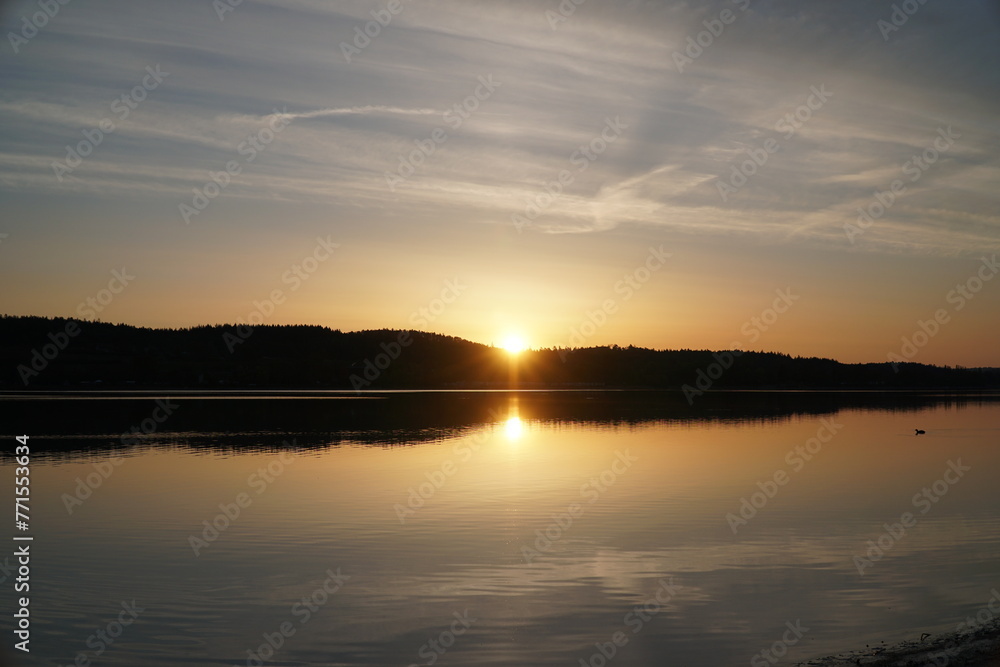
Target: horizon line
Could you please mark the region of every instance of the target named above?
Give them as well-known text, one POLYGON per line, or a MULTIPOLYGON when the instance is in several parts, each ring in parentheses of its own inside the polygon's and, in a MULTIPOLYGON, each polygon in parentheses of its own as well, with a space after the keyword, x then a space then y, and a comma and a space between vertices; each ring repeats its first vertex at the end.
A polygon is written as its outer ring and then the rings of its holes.
MULTIPOLYGON (((382 331, 409 332, 452 338, 497 350, 503 351, 504 347, 489 343, 473 340, 452 334, 416 329, 398 329, 385 327, 347 331, 330 325, 301 323, 293 324, 272 324, 268 323, 252 324, 237 322, 230 323, 200 324, 174 327, 137 325, 125 322, 114 322, 97 319, 90 320, 75 317, 32 315, 15 315, 0 312, 0 319, 10 318, 56 320, 62 320, 90 324, 100 324, 158 331, 182 331, 203 328, 228 327, 267 327, 278 328, 315 327, 347 335, 351 334, 382 331)), ((611 349, 615 347, 622 349, 632 348, 657 352, 737 352, 741 355, 746 353, 781 355, 794 359, 830 361, 844 365, 912 364, 919 366, 964 370, 1000 370, 1000 366, 981 365, 977 366, 965 366, 957 364, 936 364, 911 361, 895 362, 889 360, 877 361, 846 362, 832 357, 795 355, 775 350, 740 350, 736 348, 715 349, 711 348, 654 348, 629 344, 609 343, 602 345, 594 345, 587 347, 543 346, 527 346, 519 353, 550 351, 568 351, 607 348, 611 349)))

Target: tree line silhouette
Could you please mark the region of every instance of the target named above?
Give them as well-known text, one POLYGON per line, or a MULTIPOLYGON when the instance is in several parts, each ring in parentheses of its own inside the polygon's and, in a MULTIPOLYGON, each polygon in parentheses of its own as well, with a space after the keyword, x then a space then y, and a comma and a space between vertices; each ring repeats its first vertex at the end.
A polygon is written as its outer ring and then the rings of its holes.
POLYGON ((683 389, 694 394, 709 389, 914 389, 941 388, 1000 389, 1000 369, 948 367, 911 363, 844 364, 830 359, 796 357, 776 352, 733 352, 689 349, 667 350, 613 346, 527 350, 514 358, 504 350, 447 335, 415 331, 382 329, 351 332, 311 325, 261 326, 218 325, 176 329, 153 329, 120 324, 41 317, 0 315, 0 386, 6 389, 103 388, 252 388, 353 389, 563 387, 683 389))

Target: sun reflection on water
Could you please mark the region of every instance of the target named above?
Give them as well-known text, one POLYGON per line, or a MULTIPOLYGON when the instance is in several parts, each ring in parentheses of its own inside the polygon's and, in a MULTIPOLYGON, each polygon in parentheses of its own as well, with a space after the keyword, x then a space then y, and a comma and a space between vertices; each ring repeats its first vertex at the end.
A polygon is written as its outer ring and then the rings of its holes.
POLYGON ((512 441, 516 441, 520 439, 524 433, 524 425, 519 416, 511 416, 504 422, 504 431, 508 440, 512 441))

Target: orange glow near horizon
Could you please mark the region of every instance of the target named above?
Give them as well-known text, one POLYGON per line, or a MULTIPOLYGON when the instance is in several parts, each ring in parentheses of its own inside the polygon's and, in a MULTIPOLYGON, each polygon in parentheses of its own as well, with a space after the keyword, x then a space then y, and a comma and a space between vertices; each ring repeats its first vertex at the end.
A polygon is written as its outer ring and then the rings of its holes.
MULTIPOLYGON (((223 247, 190 257, 190 271, 182 275, 149 269, 98 314, 102 321, 149 327, 185 327, 262 319, 272 325, 318 325, 346 331, 387 328, 426 331, 496 346, 516 361, 529 349, 615 345, 667 349, 746 349, 831 358, 845 363, 884 362, 916 336, 920 344, 910 360, 939 365, 1000 366, 1000 349, 995 345, 996 313, 1000 311, 1000 281, 985 282, 978 293, 956 300, 953 290, 977 275, 982 260, 857 254, 847 259, 829 251, 771 252, 764 263, 747 259, 744 249, 720 242, 710 248, 676 243, 673 259, 636 290, 619 280, 633 273, 648 251, 628 238, 601 237, 600 254, 581 237, 560 236, 557 240, 542 237, 543 249, 500 260, 477 261, 463 240, 449 241, 449 273, 459 277, 460 294, 452 294, 438 262, 419 260, 395 250, 370 247, 327 263, 296 291, 279 279, 291 261, 303 255, 303 241, 268 238, 268 249, 253 255, 256 263, 236 262, 223 247), (927 322, 942 308, 950 319, 928 340, 918 322, 927 322), (557 281, 549 275, 551 256, 566 256, 557 281), (797 296, 790 306, 779 300, 780 313, 770 312, 779 293, 797 296), (519 278, 508 278, 511 265, 517 267, 519 278), (280 290, 281 303, 267 301, 280 290)), ((104 274, 94 275, 74 286, 52 274, 5 296, 6 314, 78 317, 77 306, 108 283, 104 274)), ((14 254, 3 268, 22 273, 31 270, 14 254)))

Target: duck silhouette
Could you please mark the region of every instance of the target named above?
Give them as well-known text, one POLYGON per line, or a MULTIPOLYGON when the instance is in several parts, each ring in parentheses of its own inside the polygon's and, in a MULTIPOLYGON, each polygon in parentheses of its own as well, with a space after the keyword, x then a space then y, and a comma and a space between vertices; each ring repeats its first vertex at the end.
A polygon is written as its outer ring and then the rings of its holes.
POLYGON ((918 435, 925 434, 925 430, 917 429, 915 429, 915 435, 918 435))

